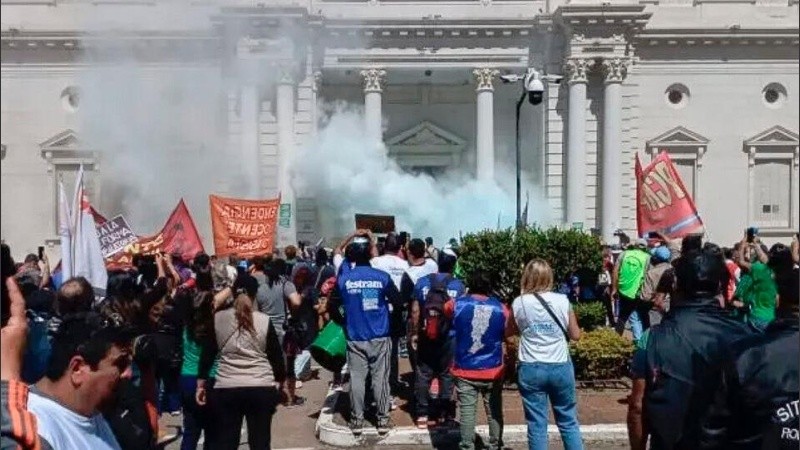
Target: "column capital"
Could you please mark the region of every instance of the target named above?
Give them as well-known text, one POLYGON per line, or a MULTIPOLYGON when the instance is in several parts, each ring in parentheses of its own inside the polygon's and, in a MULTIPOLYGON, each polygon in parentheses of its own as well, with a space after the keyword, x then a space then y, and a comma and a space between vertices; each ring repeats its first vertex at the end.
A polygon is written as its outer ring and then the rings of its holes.
POLYGON ((364 80, 364 92, 382 92, 382 90, 387 72, 382 69, 373 68, 362 70, 360 73, 364 80))
POLYGON ((500 74, 498 70, 489 68, 478 68, 473 70, 473 75, 477 83, 477 91, 493 91, 493 78, 500 74))
POLYGON ((566 61, 564 65, 564 70, 569 84, 580 83, 587 83, 587 73, 593 63, 589 59, 581 58, 574 58, 566 61))
POLYGON ((605 78, 604 83, 621 83, 627 75, 628 68, 631 62, 627 59, 621 58, 605 58, 601 63, 602 72, 605 78))

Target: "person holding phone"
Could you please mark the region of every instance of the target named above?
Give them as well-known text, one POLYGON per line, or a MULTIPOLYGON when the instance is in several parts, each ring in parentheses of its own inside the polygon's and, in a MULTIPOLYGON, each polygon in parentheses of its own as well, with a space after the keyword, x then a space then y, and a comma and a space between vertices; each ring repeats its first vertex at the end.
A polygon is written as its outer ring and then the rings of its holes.
POLYGON ((733 305, 737 308, 744 317, 745 321, 757 330, 763 332, 766 328, 775 318, 775 313, 778 295, 774 272, 768 265, 769 259, 766 249, 761 242, 755 229, 751 227, 746 230, 745 235, 740 243, 741 250, 737 261, 743 272, 735 292, 733 305))

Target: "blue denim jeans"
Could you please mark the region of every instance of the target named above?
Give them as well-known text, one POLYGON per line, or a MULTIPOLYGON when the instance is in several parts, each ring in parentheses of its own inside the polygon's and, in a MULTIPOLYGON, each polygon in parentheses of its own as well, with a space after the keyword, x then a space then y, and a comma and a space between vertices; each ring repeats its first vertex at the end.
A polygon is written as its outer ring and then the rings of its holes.
POLYGON ((547 431, 548 419, 548 398, 551 403, 556 423, 559 429, 565 450, 582 450, 583 446, 577 416, 577 406, 576 387, 572 361, 564 363, 532 363, 520 362, 518 368, 518 386, 522 397, 525 416, 528 426, 528 450, 548 450, 548 435, 547 431))
POLYGON ((634 342, 636 342, 640 339, 643 334, 644 329, 643 323, 639 316, 638 311, 633 311, 629 317, 629 321, 634 342))

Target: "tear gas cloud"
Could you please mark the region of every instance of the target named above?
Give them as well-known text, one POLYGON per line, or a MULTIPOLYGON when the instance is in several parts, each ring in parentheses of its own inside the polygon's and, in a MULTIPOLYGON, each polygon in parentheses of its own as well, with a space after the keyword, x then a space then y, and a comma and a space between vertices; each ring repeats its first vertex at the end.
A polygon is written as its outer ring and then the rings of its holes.
MULTIPOLYGON (((111 16, 106 7, 103 14, 81 18, 89 31, 83 63, 77 77, 82 99, 77 114, 84 146, 100 151, 101 191, 93 203, 106 215, 124 214, 137 234, 147 235, 158 231, 180 198, 185 198, 208 251, 213 251, 207 196, 213 193, 245 198, 258 198, 258 180, 252 179, 252 155, 243 155, 240 144, 231 141, 229 119, 237 119, 238 88, 257 79, 263 92, 274 92, 275 69, 247 63, 239 67, 227 67, 217 58, 208 58, 209 49, 183 50, 178 63, 152 64, 150 50, 136 47, 136 39, 112 39, 108 34, 119 30, 168 29, 209 29, 211 16, 185 5, 167 14, 160 10, 136 15, 127 10, 122 17, 111 16)), ((315 196, 324 233, 330 238, 343 235, 352 228, 354 213, 395 214, 399 228, 419 235, 433 236, 439 244, 460 233, 498 226, 513 226, 515 215, 512 170, 497 170, 498 178, 504 178, 508 186, 476 181, 467 167, 453 167, 442 177, 409 174, 387 157, 386 148, 369 145, 364 136, 363 116, 359 105, 319 104, 320 129, 315 140, 297 148, 291 167, 292 182, 299 196, 315 196)), ((549 208, 538 192, 531 192, 530 222, 548 223, 549 208)), ((287 29, 283 36, 298 35, 287 29)))
MULTIPOLYGON (((497 227, 499 219, 501 227, 513 226, 515 219, 515 198, 512 191, 503 188, 494 182, 476 180, 468 167, 450 167, 444 175, 435 178, 423 173, 413 174, 404 170, 393 160, 388 158, 385 145, 372 145, 365 134, 364 120, 361 108, 341 103, 321 107, 322 118, 317 139, 299 151, 291 173, 300 185, 299 189, 314 196, 323 214, 331 215, 337 232, 351 228, 356 213, 396 215, 396 226, 418 237, 432 236, 439 245, 462 233, 497 227)), ((545 223, 549 221, 548 208, 537 192, 530 192, 529 222, 545 223)), ((502 175, 514 173, 512 169, 497 170, 502 175)))

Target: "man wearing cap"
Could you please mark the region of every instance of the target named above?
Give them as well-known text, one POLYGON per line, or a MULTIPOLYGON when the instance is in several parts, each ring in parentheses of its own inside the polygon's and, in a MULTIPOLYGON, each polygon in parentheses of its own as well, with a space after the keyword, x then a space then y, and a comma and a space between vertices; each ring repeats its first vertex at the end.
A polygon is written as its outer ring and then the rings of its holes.
POLYGON ((649 312, 650 326, 660 323, 663 316, 669 309, 669 294, 663 295, 658 295, 658 286, 662 281, 667 279, 666 275, 670 267, 671 253, 669 248, 663 245, 650 249, 650 262, 647 268, 641 293, 642 300, 651 304, 652 308, 649 312))
POLYGON ((328 310, 333 320, 344 325, 347 344, 347 362, 351 375, 350 392, 351 415, 350 428, 356 436, 364 431, 364 409, 367 377, 371 377, 374 397, 377 407, 377 429, 379 434, 386 434, 393 427, 390 418, 390 391, 389 380, 391 345, 390 320, 390 303, 395 309, 401 307, 399 293, 389 274, 371 266, 370 261, 375 250, 375 241, 364 232, 357 233, 350 240, 345 252, 346 256, 340 263, 340 268, 328 310), (344 318, 339 311, 339 305, 343 306, 344 318))
POLYGON ((643 330, 649 327, 649 312, 651 304, 642 300, 641 291, 650 257, 647 251, 647 241, 639 238, 632 247, 624 251, 615 265, 612 277, 612 298, 617 294, 620 300, 619 315, 615 328, 618 334, 622 335, 628 319, 632 319, 631 328, 634 340, 638 340, 643 330), (632 315, 636 311, 636 322, 632 315))

